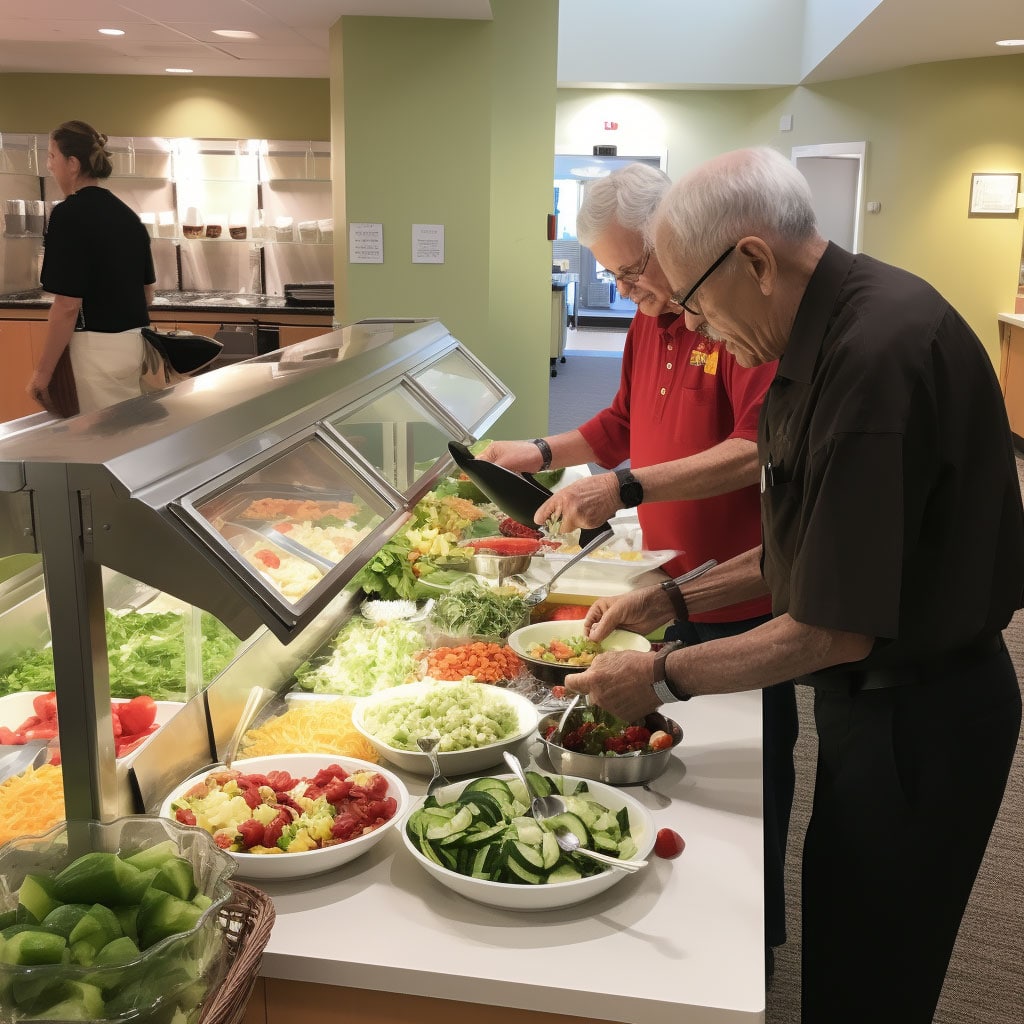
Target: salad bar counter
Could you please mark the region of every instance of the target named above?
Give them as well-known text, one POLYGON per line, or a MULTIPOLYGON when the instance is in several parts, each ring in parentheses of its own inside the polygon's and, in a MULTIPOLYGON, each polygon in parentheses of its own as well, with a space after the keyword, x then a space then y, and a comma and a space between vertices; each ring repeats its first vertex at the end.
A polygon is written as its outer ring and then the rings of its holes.
MULTIPOLYGON (((449 458, 449 441, 473 446, 512 400, 505 387, 435 321, 359 325, 233 366, 152 396, 59 423, 35 416, 0 427, 0 555, 20 559, 0 587, 0 712, 0 808, 7 799, 9 837, 29 834, 46 801, 45 827, 145 813, 199 836, 273 897, 278 913, 246 1024, 339 1020, 417 1024, 487 1013, 492 1024, 602 1020, 647 1024, 763 1022, 760 698, 747 693, 697 701, 632 724, 585 706, 565 714, 564 678, 611 648, 651 649, 651 640, 622 630, 596 646, 582 636, 583 605, 533 599, 577 541, 512 521, 475 489, 449 458)), ((596 595, 604 578, 619 593, 673 554, 647 551, 628 521, 578 581, 596 595)), ((61 945, 45 936, 46 898, 29 905, 0 886, 0 910, 14 922, 0 932, 0 962, 61 945)), ((18 983, 36 1019, 58 1020, 68 987, 60 977, 43 991, 18 983)), ((96 957, 131 936, 108 916, 96 957)), ((191 1004, 167 1024, 200 1024, 200 1006, 191 1004)), ((146 907, 165 901, 154 870, 146 907)), ((75 989, 73 998, 98 1006, 102 993, 75 989)), ((0 984, 0 1022, 12 995, 0 984)))

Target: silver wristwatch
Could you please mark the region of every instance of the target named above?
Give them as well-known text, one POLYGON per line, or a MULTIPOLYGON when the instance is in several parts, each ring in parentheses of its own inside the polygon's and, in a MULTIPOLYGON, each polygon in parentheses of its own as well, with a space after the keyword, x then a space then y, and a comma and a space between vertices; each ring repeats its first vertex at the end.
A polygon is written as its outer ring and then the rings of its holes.
POLYGON ((654 665, 654 679, 652 685, 655 693, 662 704, 688 700, 689 696, 681 696, 672 690, 666 679, 666 663, 668 655, 684 645, 680 643, 667 643, 657 654, 654 665))

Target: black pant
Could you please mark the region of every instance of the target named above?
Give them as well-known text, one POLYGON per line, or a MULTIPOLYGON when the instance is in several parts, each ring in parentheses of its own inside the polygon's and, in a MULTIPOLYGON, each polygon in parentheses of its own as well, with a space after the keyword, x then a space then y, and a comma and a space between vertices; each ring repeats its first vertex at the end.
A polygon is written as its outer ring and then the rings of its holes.
POLYGON ((815 686, 815 714, 819 747, 814 803, 803 852, 802 1023, 810 1024, 931 1024, 960 923, 1003 795, 1021 723, 1021 696, 1012 664, 1004 648, 969 667, 934 671, 920 684, 851 693, 848 687, 815 686))
MULTIPOLYGON (((798 720, 794 683, 784 682, 762 689, 764 868, 765 945, 776 946, 786 942, 786 923, 784 870, 789 824, 795 785, 793 752, 798 735, 798 720)), ((676 622, 666 630, 666 639, 692 644, 738 635, 766 622, 770 615, 725 623, 676 622)))

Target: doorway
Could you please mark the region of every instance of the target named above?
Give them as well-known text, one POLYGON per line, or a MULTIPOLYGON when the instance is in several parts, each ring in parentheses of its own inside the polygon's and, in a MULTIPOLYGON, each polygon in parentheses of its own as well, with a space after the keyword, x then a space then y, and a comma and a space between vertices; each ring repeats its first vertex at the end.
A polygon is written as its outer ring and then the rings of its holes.
POLYGON ((866 142, 853 142, 792 147, 791 160, 809 182, 820 234, 853 253, 860 252, 862 225, 862 201, 864 185, 866 142))
POLYGON ((573 323, 580 327, 597 327, 612 330, 626 330, 637 310, 632 300, 621 298, 615 286, 613 274, 594 260, 593 256, 576 238, 576 217, 589 183, 631 163, 645 163, 658 168, 664 166, 660 156, 600 156, 576 154, 556 154, 554 164, 556 232, 552 253, 553 264, 567 260, 570 274, 577 275, 574 307, 569 310, 573 323))

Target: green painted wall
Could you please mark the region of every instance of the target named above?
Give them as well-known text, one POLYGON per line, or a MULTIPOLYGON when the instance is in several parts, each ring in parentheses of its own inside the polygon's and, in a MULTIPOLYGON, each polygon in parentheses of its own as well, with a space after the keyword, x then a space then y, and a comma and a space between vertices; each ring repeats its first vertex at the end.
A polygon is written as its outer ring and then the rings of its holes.
POLYGON ((589 152, 592 143, 617 142, 620 154, 667 154, 667 172, 675 178, 716 153, 741 146, 767 143, 788 154, 793 146, 840 142, 867 141, 865 201, 881 202, 880 214, 863 214, 862 250, 908 269, 930 281, 960 310, 984 343, 995 363, 998 359, 997 313, 1013 311, 1024 236, 1024 218, 980 219, 966 216, 972 171, 1024 171, 1024 122, 1021 118, 1024 55, 1007 56, 919 65, 891 72, 811 86, 758 91, 620 92, 565 90, 558 93, 556 144, 559 152, 589 152), (782 133, 778 129, 781 114, 793 114, 794 130, 782 133), (603 120, 616 120, 620 126, 613 139, 602 131, 603 120))
POLYGON ((384 263, 349 265, 345 232, 336 234, 336 278, 346 280, 347 305, 338 314, 346 322, 372 316, 436 316, 510 388, 517 400, 491 433, 508 438, 547 430, 551 247, 546 238, 546 215, 551 211, 556 67, 557 5, 544 0, 492 0, 493 21, 345 17, 332 30, 332 78, 341 80, 332 108, 332 137, 336 155, 344 148, 344 209, 335 197, 337 222, 383 224, 384 263), (445 225, 445 263, 437 265, 411 263, 412 224, 445 225))
POLYGON ((227 78, 100 75, 0 74, 0 123, 4 132, 46 132, 68 119, 83 119, 108 135, 225 138, 328 139, 330 128, 329 82, 323 79, 227 78))

